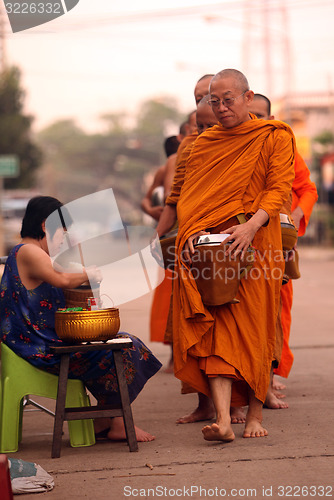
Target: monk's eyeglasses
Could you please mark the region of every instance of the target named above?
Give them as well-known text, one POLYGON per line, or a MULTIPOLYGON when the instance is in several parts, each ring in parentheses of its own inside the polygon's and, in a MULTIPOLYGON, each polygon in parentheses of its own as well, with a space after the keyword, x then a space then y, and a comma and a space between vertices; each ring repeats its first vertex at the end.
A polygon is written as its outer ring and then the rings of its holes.
POLYGON ((224 107, 230 107, 234 105, 235 100, 244 95, 247 91, 247 90, 243 92, 243 93, 236 97, 231 97, 223 99, 209 99, 208 102, 212 107, 218 108, 220 105, 221 102, 224 107))

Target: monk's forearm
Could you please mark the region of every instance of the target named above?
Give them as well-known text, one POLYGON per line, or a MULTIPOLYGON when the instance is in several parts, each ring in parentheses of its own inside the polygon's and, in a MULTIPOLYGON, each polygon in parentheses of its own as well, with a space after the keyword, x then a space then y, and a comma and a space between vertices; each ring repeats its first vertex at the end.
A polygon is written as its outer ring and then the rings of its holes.
POLYGON ((176 221, 177 216, 176 211, 176 205, 165 205, 156 228, 159 238, 171 230, 176 221))
POLYGON ((269 217, 268 213, 264 210, 262 209, 258 209, 256 213, 248 220, 247 224, 251 226, 254 230, 254 234, 264 225, 266 224, 269 218, 269 217))

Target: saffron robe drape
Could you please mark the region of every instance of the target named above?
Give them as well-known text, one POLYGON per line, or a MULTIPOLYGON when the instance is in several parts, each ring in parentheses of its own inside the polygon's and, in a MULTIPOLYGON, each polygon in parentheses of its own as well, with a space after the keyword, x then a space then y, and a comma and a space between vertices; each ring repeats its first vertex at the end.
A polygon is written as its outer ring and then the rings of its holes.
POLYGON ((164 278, 160 284, 155 288, 152 301, 150 320, 150 340, 153 342, 165 342, 165 335, 172 291, 172 274, 171 270, 159 268, 159 273, 165 274, 164 278))
MULTIPOLYGON (((188 383, 198 391, 211 396, 207 378, 199 368, 199 358, 217 356, 233 367, 254 391, 257 398, 264 402, 269 382, 270 370, 275 342, 275 327, 278 310, 281 281, 284 265, 282 254, 279 214, 280 208, 289 196, 294 176, 294 137, 290 127, 282 122, 252 119, 232 129, 225 129, 219 124, 199 136, 196 140, 186 166, 186 176, 177 206, 178 226, 176 270, 179 276, 174 281, 173 319, 174 368, 176 377, 188 383), (210 307, 204 305, 188 266, 181 263, 181 251, 188 238, 199 230, 214 227, 240 213, 254 214, 260 208, 269 214, 269 222, 256 233, 253 243, 257 256, 251 273, 241 281, 238 294, 239 304, 210 307)), ((248 401, 239 401, 240 406, 248 401)))
MULTIPOLYGON (((312 212, 313 207, 318 198, 316 186, 310 179, 310 172, 305 162, 296 150, 295 161, 295 178, 292 187, 292 211, 299 205, 303 211, 304 215, 301 220, 298 232, 299 237, 304 235, 312 212)), ((273 371, 283 377, 287 378, 291 370, 294 357, 289 345, 290 332, 291 328, 291 311, 293 299, 293 287, 291 279, 287 284, 282 287, 281 292, 282 308, 281 317, 281 321, 283 332, 283 347, 280 362, 278 368, 273 371)))
POLYGON ((181 153, 177 158, 175 172, 171 189, 170 193, 165 202, 168 205, 177 205, 180 195, 181 189, 183 185, 185 176, 186 165, 188 158, 193 146, 194 141, 197 139, 198 135, 193 134, 190 136, 193 140, 189 140, 187 145, 183 149, 181 153))
MULTIPOLYGON (((172 291, 172 272, 167 269, 163 271, 161 268, 160 272, 165 273, 165 277, 158 287, 155 289, 151 306, 150 327, 150 340, 158 342, 170 343, 170 339, 166 340, 165 333, 168 320, 168 316, 172 291)), ((198 136, 197 131, 184 138, 178 147, 176 161, 176 167, 170 195, 166 198, 166 204, 176 205, 184 179, 185 169, 185 163, 189 154, 189 149, 198 136)))

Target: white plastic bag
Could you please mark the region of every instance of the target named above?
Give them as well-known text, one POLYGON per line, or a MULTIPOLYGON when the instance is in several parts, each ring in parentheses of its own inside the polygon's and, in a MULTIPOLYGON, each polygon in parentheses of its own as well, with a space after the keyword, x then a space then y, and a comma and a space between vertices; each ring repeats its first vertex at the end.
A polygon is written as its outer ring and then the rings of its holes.
POLYGON ((11 481, 13 494, 39 493, 48 491, 53 489, 54 485, 54 481, 51 475, 50 475, 40 466, 34 463, 24 461, 20 459, 8 458, 11 481))

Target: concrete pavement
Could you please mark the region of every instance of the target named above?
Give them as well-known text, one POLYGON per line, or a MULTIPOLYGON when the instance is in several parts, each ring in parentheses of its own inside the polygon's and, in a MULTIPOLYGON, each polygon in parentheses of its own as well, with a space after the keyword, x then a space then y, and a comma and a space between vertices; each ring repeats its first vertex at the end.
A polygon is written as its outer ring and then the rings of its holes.
MULTIPOLYGON (((196 395, 180 395, 180 383, 174 377, 161 371, 149 382, 133 405, 135 424, 156 435, 156 440, 149 443, 139 443, 139 453, 129 453, 127 444, 103 442, 87 448, 70 448, 66 423, 61 459, 50 459, 53 423, 49 416, 34 410, 26 410, 23 423, 23 439, 18 452, 8 456, 38 463, 54 477, 56 487, 45 496, 51 500, 87 499, 92 500, 116 500, 124 498, 265 498, 270 497, 275 499, 292 497, 315 498, 334 498, 334 336, 333 332, 334 316, 333 284, 334 268, 334 250, 301 248, 300 255, 302 278, 293 284, 295 289, 291 343, 296 360, 285 391, 290 408, 279 410, 264 410, 264 424, 269 432, 269 437, 257 439, 242 439, 243 425, 234 425, 236 440, 229 444, 209 443, 202 439, 202 423, 176 425, 175 420, 195 407, 196 395)), ((148 331, 150 296, 146 296, 121 309, 121 328, 142 338, 164 364, 168 362, 169 348, 161 344, 150 343, 148 331)), ((38 497, 31 494, 23 497, 28 500, 38 497)), ((46 400, 50 409, 54 403, 46 400)))

